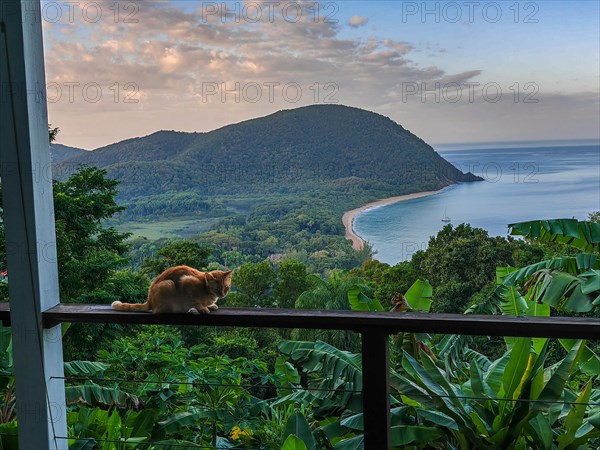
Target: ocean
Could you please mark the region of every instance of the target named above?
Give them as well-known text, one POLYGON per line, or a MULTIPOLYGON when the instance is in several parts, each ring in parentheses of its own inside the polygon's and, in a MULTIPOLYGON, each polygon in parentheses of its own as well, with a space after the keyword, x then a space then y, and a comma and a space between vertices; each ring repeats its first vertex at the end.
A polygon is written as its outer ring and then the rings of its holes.
POLYGON ((480 182, 453 185, 434 195, 377 207, 369 209, 357 216, 354 222, 354 232, 373 245, 376 259, 391 264, 410 259, 415 251, 426 248, 429 238, 437 233, 445 224, 442 220, 445 213, 454 226, 464 223, 487 230, 491 236, 507 236, 509 223, 540 219, 568 218, 587 219, 590 212, 600 210, 600 145, 567 145, 555 146, 539 144, 539 147, 492 148, 488 146, 479 148, 437 149, 440 155, 464 172, 470 171, 485 179, 480 182))

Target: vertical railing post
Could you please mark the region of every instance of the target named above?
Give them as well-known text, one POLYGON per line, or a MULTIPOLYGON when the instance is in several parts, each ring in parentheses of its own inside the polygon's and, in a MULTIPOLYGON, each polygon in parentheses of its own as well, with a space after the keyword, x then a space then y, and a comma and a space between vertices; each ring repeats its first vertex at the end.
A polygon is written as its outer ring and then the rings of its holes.
POLYGON ((386 450, 391 448, 390 429, 389 377, 389 335, 385 330, 375 329, 362 329, 363 402, 364 432, 364 449, 369 450, 386 450))
POLYGON ((43 329, 42 312, 59 303, 56 243, 47 114, 42 29, 41 1, 0 0, 0 161, 9 288, 19 446, 20 450, 64 450, 68 448, 67 434, 61 326, 43 329))

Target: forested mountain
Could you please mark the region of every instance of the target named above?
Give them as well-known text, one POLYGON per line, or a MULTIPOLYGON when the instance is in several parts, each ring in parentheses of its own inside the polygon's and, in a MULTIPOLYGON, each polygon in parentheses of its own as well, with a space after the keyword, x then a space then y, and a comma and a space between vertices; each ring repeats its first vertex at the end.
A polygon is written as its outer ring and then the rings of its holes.
POLYGON ((81 155, 88 153, 84 150, 78 148, 66 146, 61 144, 51 144, 51 158, 53 163, 56 164, 60 163, 63 161, 76 156, 81 155))
POLYGON ((325 194, 340 192, 372 192, 375 198, 418 191, 438 189, 457 182, 477 180, 473 175, 462 173, 436 153, 429 145, 387 117, 360 109, 337 105, 318 105, 277 112, 268 116, 231 125, 206 133, 190 133, 162 131, 143 137, 130 139, 72 157, 59 164, 59 173, 65 174, 80 163, 107 169, 109 176, 120 180, 120 199, 126 201, 177 192, 188 192, 203 196, 238 196, 319 192, 325 194))

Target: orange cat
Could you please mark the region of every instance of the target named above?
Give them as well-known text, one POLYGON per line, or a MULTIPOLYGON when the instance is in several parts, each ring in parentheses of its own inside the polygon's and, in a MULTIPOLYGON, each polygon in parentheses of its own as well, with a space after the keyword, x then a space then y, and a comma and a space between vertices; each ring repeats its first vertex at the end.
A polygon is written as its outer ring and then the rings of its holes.
POLYGON ((155 314, 170 313, 190 313, 194 314, 207 313, 218 309, 216 302, 219 298, 225 297, 230 288, 232 271, 225 272, 218 270, 207 272, 202 272, 187 266, 178 266, 167 269, 154 280, 149 289, 147 300, 144 304, 123 303, 119 301, 112 302, 112 308, 119 311, 150 311, 155 314))

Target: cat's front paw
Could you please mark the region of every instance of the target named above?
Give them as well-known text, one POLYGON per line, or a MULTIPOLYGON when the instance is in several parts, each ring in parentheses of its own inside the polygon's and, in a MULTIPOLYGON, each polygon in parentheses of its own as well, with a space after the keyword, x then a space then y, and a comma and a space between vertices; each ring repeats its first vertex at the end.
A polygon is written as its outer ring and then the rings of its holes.
POLYGON ((210 311, 214 311, 218 310, 218 306, 215 304, 211 304, 213 305, 208 306, 208 308, 210 311))
POLYGON ((193 307, 189 309, 187 313, 192 314, 198 315, 199 314, 206 314, 210 312, 208 307, 203 306, 201 306, 197 308, 193 307))

